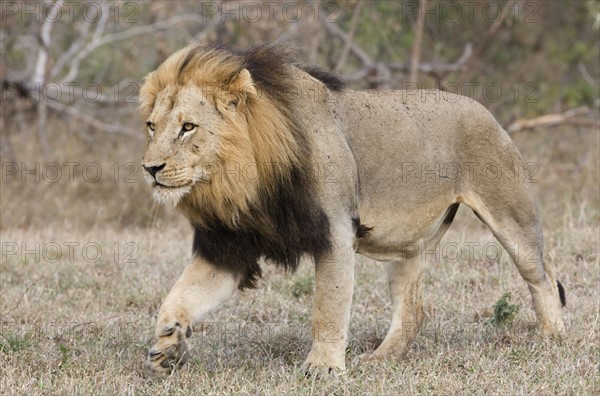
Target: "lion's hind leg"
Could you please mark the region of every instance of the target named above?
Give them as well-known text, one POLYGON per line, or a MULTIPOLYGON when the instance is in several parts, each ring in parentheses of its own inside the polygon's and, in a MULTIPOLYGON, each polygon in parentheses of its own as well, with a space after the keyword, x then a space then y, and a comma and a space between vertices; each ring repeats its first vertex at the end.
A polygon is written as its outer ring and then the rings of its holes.
MULTIPOLYGON (((386 263, 388 282, 393 304, 393 314, 392 321, 389 331, 382 343, 373 354, 365 356, 368 359, 398 359, 403 357, 414 340, 421 326, 424 316, 422 294, 422 279, 425 269, 427 255, 417 248, 412 256, 386 263)), ((448 207, 434 231, 425 243, 425 251, 430 252, 438 247, 437 245, 450 226, 460 205, 456 203, 448 207)))
POLYGON ((565 327, 562 318, 561 302, 564 302, 564 290, 555 279, 553 266, 549 263, 543 261, 543 240, 541 222, 538 211, 532 192, 528 186, 516 182, 514 186, 497 189, 487 197, 472 193, 464 194, 464 203, 473 209, 476 214, 485 224, 489 226, 493 233, 512 258, 520 274, 527 284, 532 296, 533 306, 541 333, 545 335, 552 335, 564 332, 565 327))
POLYGON ((396 360, 403 357, 414 340, 420 328, 423 318, 422 289, 422 278, 424 267, 421 262, 419 255, 408 259, 386 262, 389 287, 393 305, 393 313, 391 325, 385 338, 377 349, 373 353, 364 355, 365 360, 376 359, 391 359, 396 360))

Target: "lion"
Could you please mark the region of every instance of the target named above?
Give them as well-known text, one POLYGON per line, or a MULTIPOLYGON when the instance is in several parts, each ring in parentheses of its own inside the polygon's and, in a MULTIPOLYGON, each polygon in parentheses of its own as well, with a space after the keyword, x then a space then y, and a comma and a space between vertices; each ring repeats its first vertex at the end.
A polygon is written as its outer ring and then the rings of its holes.
POLYGON ((303 258, 313 259, 316 278, 312 316, 312 347, 301 369, 309 375, 329 375, 344 371, 356 253, 385 262, 393 306, 393 315, 389 331, 379 347, 365 357, 369 359, 399 359, 406 353, 423 318, 421 282, 429 257, 452 222, 460 204, 468 206, 484 222, 509 253, 529 288, 541 334, 558 336, 565 331, 561 313, 565 295, 550 264, 542 259, 543 241, 539 210, 520 154, 508 134, 482 105, 467 97, 440 91, 351 90, 337 77, 316 67, 301 65, 288 45, 261 45, 239 52, 195 43, 174 53, 146 77, 140 91, 140 110, 147 126, 147 140, 142 164, 156 199, 181 210, 193 227, 193 257, 162 304, 157 317, 156 342, 149 351, 145 365, 151 374, 165 376, 191 356, 186 340, 192 335, 192 326, 229 299, 237 289, 253 288, 261 277, 261 265, 272 263, 292 272, 303 258))

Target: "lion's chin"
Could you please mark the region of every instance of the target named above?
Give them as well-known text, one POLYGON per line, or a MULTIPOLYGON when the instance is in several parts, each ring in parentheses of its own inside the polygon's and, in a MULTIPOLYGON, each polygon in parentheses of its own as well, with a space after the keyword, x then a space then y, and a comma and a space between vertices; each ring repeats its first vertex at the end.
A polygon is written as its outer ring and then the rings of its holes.
POLYGON ((192 183, 181 187, 168 187, 160 185, 155 185, 153 195, 154 199, 160 204, 165 204, 166 206, 175 207, 181 200, 184 196, 190 193, 192 188, 192 183))

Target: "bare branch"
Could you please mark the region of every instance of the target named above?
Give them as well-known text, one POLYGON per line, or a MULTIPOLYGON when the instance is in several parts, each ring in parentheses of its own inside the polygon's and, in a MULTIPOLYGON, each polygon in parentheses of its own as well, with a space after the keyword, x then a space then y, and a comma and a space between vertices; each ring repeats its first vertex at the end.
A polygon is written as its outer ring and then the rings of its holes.
POLYGON ((597 81, 592 77, 587 68, 582 62, 577 63, 577 67, 582 76, 587 83, 592 86, 595 87, 597 86, 597 81))
POLYGON ((341 39, 344 43, 349 45, 351 51, 361 62, 364 66, 370 69, 375 67, 375 63, 367 53, 355 43, 352 41, 351 37, 338 26, 333 23, 324 23, 322 24, 328 32, 332 35, 341 39))
POLYGON ((353 43, 353 39, 354 35, 357 25, 360 13, 363 7, 364 1, 359 0, 354 9, 353 12, 350 23, 350 29, 347 35, 347 40, 345 41, 343 49, 339 59, 334 69, 334 72, 339 73, 346 64, 348 55, 350 48, 353 43))
POLYGON ((63 104, 55 102, 48 102, 47 106, 61 113, 65 113, 81 121, 92 126, 97 129, 110 134, 120 134, 138 140, 142 140, 143 135, 129 128, 119 125, 105 123, 89 115, 84 113, 75 107, 71 106, 67 106, 63 104))
POLYGON ((508 0, 502 10, 502 13, 500 17, 494 21, 484 35, 480 42, 476 46, 474 50, 472 59, 478 58, 485 48, 487 46, 488 40, 492 38, 507 18, 511 13, 510 8, 515 4, 517 0, 508 0))
POLYGON ((97 22, 95 31, 92 40, 99 40, 104 33, 109 18, 110 10, 109 12, 109 7, 110 7, 108 2, 105 2, 101 4, 102 9, 102 13, 99 21, 97 22))
POLYGON ((163 21, 160 21, 149 25, 136 27, 120 32, 103 36, 92 41, 81 50, 72 60, 68 74, 61 80, 66 81, 73 81, 77 76, 81 60, 98 48, 107 44, 131 38, 140 35, 147 34, 170 27, 177 24, 187 22, 204 22, 201 16, 193 14, 185 14, 176 16, 163 21))
MULTIPOLYGON (((52 7, 48 7, 52 3, 48 0, 44 2, 49 9, 48 14, 41 26, 40 33, 41 46, 39 50, 37 59, 32 78, 33 87, 41 90, 45 83, 47 75, 47 65, 49 56, 50 36, 53 24, 62 5, 65 0, 58 0, 54 2, 52 7)), ((43 158, 48 158, 48 144, 46 134, 47 109, 45 101, 39 101, 37 105, 37 113, 38 119, 37 132, 43 158)))
MULTIPOLYGON (((48 49, 50 45, 50 35, 53 23, 56 19, 58 11, 65 0, 59 0, 55 2, 53 7, 46 7, 49 8, 47 17, 43 21, 40 31, 41 46, 39 50, 37 59, 32 78, 32 82, 41 86, 44 84, 46 76, 46 68, 48 60, 48 49)), ((46 0, 44 5, 48 6, 52 2, 46 0)))
MULTIPOLYGON (((348 76, 344 76, 345 80, 350 82, 363 80, 370 75, 377 74, 372 81, 382 84, 388 82, 392 76, 388 71, 395 71, 405 73, 411 71, 411 64, 407 63, 386 63, 373 61, 369 55, 359 46, 353 41, 351 36, 345 32, 338 26, 332 23, 323 23, 322 25, 328 33, 342 40, 345 45, 349 47, 349 51, 361 61, 363 67, 353 74, 348 76)), ((440 64, 426 63, 418 64, 417 72, 433 76, 438 79, 440 79, 447 74, 452 72, 463 71, 473 54, 473 45, 467 42, 460 57, 455 63, 447 64, 440 64)))
POLYGON ((89 29, 91 25, 88 23, 83 23, 79 31, 79 35, 78 39, 73 42, 70 46, 68 50, 63 53, 53 66, 49 74, 50 79, 54 79, 61 71, 65 66, 68 61, 71 60, 76 53, 81 50, 82 47, 89 38, 89 29))
POLYGON ((423 32, 427 0, 419 0, 419 9, 416 22, 415 29, 415 39, 414 39, 411 57, 411 63, 410 70, 409 81, 416 82, 418 74, 420 61, 423 32))
MULTIPOLYGON (((418 71, 423 74, 429 75, 439 79, 452 72, 459 72, 464 70, 467 62, 471 57, 473 52, 471 43, 467 43, 464 48, 461 56, 455 63, 447 64, 423 63, 419 64, 418 71)), ((364 67, 352 75, 343 77, 345 80, 350 82, 362 80, 371 74, 376 67, 364 67)), ((386 63, 385 65, 392 71, 406 73, 410 71, 411 65, 408 63, 386 63)), ((378 81, 381 82, 381 77, 377 77, 378 81)))
POLYGON ((587 107, 581 107, 569 110, 562 113, 548 114, 531 119, 521 119, 517 120, 507 127, 507 132, 511 134, 522 130, 533 129, 537 127, 547 127, 567 123, 587 127, 600 127, 600 123, 598 121, 586 119, 582 120, 576 120, 575 117, 589 113, 590 109, 587 107))
MULTIPOLYGON (((419 64, 418 71, 421 73, 436 76, 447 74, 451 72, 455 72, 464 70, 468 61, 473 55, 472 43, 467 43, 464 48, 460 58, 455 63, 447 64, 441 64, 423 63, 419 64)), ((411 70, 411 65, 407 63, 390 63, 389 66, 393 71, 407 72, 411 70)))

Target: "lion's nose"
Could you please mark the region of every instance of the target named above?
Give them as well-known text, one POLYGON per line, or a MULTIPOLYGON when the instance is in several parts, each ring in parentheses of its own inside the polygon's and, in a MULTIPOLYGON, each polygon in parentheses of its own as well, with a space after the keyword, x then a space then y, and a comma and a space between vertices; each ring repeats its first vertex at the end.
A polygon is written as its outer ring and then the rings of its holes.
POLYGON ((154 177, 155 177, 156 173, 163 169, 165 167, 166 163, 163 163, 163 164, 156 166, 149 166, 143 165, 144 169, 154 177))

